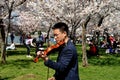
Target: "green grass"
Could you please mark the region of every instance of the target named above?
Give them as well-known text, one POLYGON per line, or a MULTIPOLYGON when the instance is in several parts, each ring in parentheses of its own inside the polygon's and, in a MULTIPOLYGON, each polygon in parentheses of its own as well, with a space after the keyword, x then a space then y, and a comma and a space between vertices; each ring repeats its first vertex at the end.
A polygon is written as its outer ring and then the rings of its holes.
MULTIPOLYGON (((33 58, 27 58, 26 55, 26 49, 27 48, 18 46, 16 50, 9 50, 7 53, 7 63, 5 64, 0 64, 0 80, 47 80, 47 76, 51 77, 54 73, 54 70, 50 69, 49 70, 49 75, 48 72, 48 68, 46 66, 45 67, 43 62, 40 58, 39 62, 35 63, 33 62, 33 58)), ((109 54, 105 54, 105 50, 104 49, 100 49, 100 57, 94 57, 88 58, 89 66, 87 67, 82 67, 82 57, 81 46, 79 45, 77 45, 78 54, 79 62, 79 75, 81 79, 82 80, 120 80, 120 75, 119 77, 120 69, 120 55, 118 54, 111 55, 109 54)), ((34 58, 35 56, 35 49, 33 48, 32 47, 31 54, 34 58)), ((57 55, 55 54, 51 54, 50 57, 53 60, 55 60, 57 55)))

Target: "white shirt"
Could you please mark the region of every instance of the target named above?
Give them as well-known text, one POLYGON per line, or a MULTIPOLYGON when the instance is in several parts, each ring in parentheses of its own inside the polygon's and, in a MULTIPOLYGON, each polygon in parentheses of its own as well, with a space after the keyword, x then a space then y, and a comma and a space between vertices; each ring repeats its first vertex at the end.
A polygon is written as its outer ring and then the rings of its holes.
POLYGON ((25 42, 27 44, 31 44, 33 39, 26 39, 25 42))

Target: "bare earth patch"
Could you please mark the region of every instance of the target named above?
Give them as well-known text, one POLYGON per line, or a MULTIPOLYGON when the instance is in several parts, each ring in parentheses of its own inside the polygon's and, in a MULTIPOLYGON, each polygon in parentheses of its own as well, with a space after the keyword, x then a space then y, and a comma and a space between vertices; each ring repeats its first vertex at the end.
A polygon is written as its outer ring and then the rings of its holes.
POLYGON ((27 75, 23 75, 16 78, 13 80, 38 80, 39 79, 40 80, 39 76, 40 78, 40 76, 32 74, 25 74, 27 75))

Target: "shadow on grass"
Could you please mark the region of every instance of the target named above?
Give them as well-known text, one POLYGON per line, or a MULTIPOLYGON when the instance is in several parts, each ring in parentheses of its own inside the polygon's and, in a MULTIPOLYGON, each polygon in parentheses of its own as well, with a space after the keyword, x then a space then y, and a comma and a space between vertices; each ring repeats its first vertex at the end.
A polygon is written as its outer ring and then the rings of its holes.
POLYGON ((10 50, 12 51, 7 51, 7 56, 18 55, 22 55, 26 54, 26 51, 20 51, 10 50))
POLYGON ((24 59, 26 60, 22 59, 17 59, 15 60, 10 60, 6 62, 8 63, 4 64, 0 64, 0 65, 3 69, 7 67, 5 67, 3 66, 13 67, 13 66, 18 69, 27 68, 29 68, 32 61, 33 63, 33 60, 31 59, 24 59))
POLYGON ((1 78, 0 76, 0 80, 9 80, 11 78, 13 77, 9 77, 1 78))
MULTIPOLYGON (((19 48, 16 50, 8 50, 7 52, 7 56, 18 55, 26 55, 27 53, 27 49, 25 48, 24 47, 21 51, 19 48)), ((31 48, 30 53, 35 53, 35 48, 31 48)))
MULTIPOLYGON (((118 54, 114 55, 105 55, 107 56, 103 55, 99 57, 94 57, 88 58, 88 62, 93 65, 108 66, 106 65, 113 66, 120 66, 120 57, 115 56, 118 54)), ((119 54, 119 56, 120 56, 120 55, 119 54)))

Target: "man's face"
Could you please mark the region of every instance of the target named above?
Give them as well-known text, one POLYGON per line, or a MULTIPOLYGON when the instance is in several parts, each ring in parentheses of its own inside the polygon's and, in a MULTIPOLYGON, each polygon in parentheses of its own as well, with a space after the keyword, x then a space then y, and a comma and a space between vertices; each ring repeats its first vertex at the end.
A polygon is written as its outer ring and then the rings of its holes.
POLYGON ((66 32, 62 32, 58 29, 54 29, 53 31, 54 37, 57 43, 58 42, 62 40, 65 39, 66 35, 66 32))

